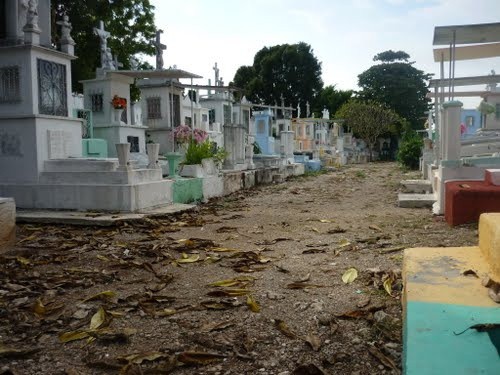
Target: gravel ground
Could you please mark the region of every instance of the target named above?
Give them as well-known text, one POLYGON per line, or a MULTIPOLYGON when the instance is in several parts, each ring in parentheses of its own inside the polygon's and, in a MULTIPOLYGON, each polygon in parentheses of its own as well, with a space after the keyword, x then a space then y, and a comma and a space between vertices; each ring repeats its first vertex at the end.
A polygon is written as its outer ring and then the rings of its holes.
POLYGON ((459 246, 477 244, 476 224, 451 228, 427 209, 404 209, 396 206, 400 179, 418 177, 415 173, 404 174, 394 163, 373 163, 342 168, 328 173, 296 178, 283 183, 245 191, 198 206, 192 212, 105 229, 88 227, 24 225, 18 227, 18 241, 14 249, 0 256, 0 374, 256 374, 396 374, 401 372, 401 271, 403 248, 419 246, 459 246))

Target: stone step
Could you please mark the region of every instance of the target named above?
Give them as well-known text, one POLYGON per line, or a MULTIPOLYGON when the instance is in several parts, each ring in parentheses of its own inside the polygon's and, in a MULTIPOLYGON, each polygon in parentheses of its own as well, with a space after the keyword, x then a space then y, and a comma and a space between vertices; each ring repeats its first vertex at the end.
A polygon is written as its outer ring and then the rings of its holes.
POLYGON ((399 207, 406 208, 431 208, 433 204, 434 204, 436 200, 434 194, 416 194, 398 193, 398 201, 399 207))
POLYGON ((39 182, 42 184, 56 184, 79 185, 116 185, 137 184, 163 180, 162 179, 162 173, 161 169, 133 169, 129 171, 109 171, 105 172, 101 171, 59 172, 41 172, 39 182))
POLYGON ((117 169, 118 163, 117 159, 81 159, 76 158, 72 159, 68 159, 48 160, 44 162, 44 170, 47 172, 98 172, 113 171, 117 169))
POLYGON ((401 181, 401 185, 409 192, 422 194, 423 193, 431 193, 432 191, 432 185, 430 181, 428 180, 405 180, 401 181))

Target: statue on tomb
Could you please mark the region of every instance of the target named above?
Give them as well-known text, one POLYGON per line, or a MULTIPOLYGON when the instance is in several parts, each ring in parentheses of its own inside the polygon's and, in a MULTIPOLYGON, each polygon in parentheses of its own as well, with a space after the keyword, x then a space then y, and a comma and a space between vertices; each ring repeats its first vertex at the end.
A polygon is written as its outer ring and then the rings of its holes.
POLYGON ((167 49, 166 45, 161 43, 161 35, 164 31, 160 29, 161 30, 157 30, 156 35, 156 39, 154 43, 152 44, 155 46, 156 50, 156 69, 158 70, 162 70, 164 65, 163 55, 163 51, 167 49))
POLYGON ((58 21, 57 24, 61 26, 61 43, 64 44, 74 44, 74 41, 70 34, 70 33, 72 29, 72 25, 69 21, 69 17, 65 14, 62 21, 58 21))
POLYGON ((25 25, 26 25, 27 21, 28 1, 29 0, 18 0, 18 36, 22 36, 23 30, 22 30, 25 25))
POLYGON ((297 110, 297 118, 300 118, 301 117, 301 113, 300 100, 298 101, 297 110))
POLYGON ((26 17, 26 24, 23 29, 28 28, 34 30, 39 30, 38 23, 38 0, 29 0, 28 3, 28 7, 26 17))
MULTIPOLYGON (((491 92, 497 91, 497 84, 496 82, 492 82, 487 85, 486 88, 489 91, 493 91, 491 92)), ((496 74, 495 70, 493 69, 492 68, 490 76, 495 76, 496 74)))
POLYGON ((217 62, 215 62, 215 64, 213 68, 215 75, 215 81, 214 81, 216 86, 219 86, 219 68, 217 66, 217 62))
POLYGON ((129 60, 130 66, 132 70, 137 70, 139 67, 140 62, 139 61, 135 56, 130 56, 129 60))
POLYGON ((323 119, 329 119, 330 115, 329 110, 325 107, 322 112, 323 116, 323 119))
POLYGON ((102 68, 105 69, 112 70, 116 70, 116 68, 114 64, 114 61, 112 53, 110 48, 108 47, 105 52, 104 54, 104 58, 102 62, 102 68))
POLYGON ((105 69, 108 64, 107 63, 107 40, 110 36, 110 33, 104 29, 104 22, 100 20, 100 27, 98 28, 94 28, 94 34, 96 34, 100 39, 100 43, 101 63, 101 68, 105 69))
POLYGON ((309 118, 310 116, 310 105, 308 101, 306 103, 306 118, 309 118))

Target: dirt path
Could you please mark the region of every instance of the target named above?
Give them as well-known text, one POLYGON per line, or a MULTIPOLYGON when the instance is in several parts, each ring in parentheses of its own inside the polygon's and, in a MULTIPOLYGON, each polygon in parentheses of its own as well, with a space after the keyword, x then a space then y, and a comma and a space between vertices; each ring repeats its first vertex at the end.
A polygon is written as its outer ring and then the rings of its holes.
POLYGON ((392 374, 400 372, 401 338, 400 274, 403 247, 471 245, 477 242, 476 225, 449 228, 442 220, 433 218, 428 210, 397 208, 397 192, 402 174, 395 164, 385 163, 354 166, 321 175, 297 178, 289 182, 244 192, 199 206, 194 212, 110 229, 24 225, 19 228, 17 248, 0 257, 0 374, 163 374, 392 374))

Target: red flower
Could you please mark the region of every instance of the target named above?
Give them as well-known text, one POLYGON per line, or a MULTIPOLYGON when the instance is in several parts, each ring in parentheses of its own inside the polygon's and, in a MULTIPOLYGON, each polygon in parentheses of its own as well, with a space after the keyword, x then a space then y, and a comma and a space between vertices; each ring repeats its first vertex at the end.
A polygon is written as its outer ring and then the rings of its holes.
POLYGON ((118 95, 114 95, 111 103, 114 109, 123 109, 126 107, 127 103, 126 99, 124 98, 119 97, 118 95))

